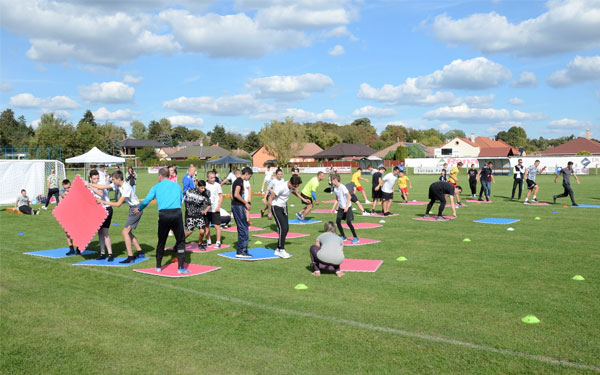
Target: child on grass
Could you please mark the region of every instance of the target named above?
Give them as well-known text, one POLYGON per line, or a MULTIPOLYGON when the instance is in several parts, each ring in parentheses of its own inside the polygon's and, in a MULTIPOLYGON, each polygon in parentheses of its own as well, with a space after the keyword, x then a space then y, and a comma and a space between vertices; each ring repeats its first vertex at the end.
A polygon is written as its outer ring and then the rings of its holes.
POLYGON ((201 250, 206 250, 203 240, 204 236, 208 237, 209 233, 207 227, 207 217, 206 217, 211 205, 210 192, 206 190, 206 182, 203 180, 195 180, 195 187, 187 190, 185 194, 186 199, 186 208, 185 221, 186 231, 185 236, 186 238, 190 236, 195 228, 199 229, 198 245, 201 250))

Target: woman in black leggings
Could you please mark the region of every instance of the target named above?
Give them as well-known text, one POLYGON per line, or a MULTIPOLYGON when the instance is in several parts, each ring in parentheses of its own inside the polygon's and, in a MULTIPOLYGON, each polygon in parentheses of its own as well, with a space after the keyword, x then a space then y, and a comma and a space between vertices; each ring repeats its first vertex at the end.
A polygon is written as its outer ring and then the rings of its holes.
POLYGON ((59 197, 58 180, 55 171, 55 169, 52 169, 47 181, 48 192, 46 202, 44 207, 42 208, 47 211, 47 206, 49 205, 51 197, 54 196, 57 205, 59 202, 59 197))

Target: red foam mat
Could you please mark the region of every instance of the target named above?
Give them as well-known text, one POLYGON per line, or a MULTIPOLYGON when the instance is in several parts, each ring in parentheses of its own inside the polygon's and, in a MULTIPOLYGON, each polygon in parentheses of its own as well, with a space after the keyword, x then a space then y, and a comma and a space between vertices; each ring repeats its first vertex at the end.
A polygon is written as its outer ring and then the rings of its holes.
MULTIPOLYGON (((224 231, 230 232, 237 233, 237 228, 236 226, 232 226, 230 227, 221 229, 224 231)), ((249 226, 249 231, 260 231, 264 229, 264 228, 257 227, 253 226, 249 226)))
POLYGON ((139 269, 134 269, 135 272, 158 276, 174 278, 178 278, 194 276, 218 270, 222 267, 206 266, 207 265, 190 264, 186 263, 185 268, 192 272, 184 274, 178 274, 178 267, 177 262, 173 263, 169 263, 163 266, 161 272, 156 272, 155 267, 151 268, 139 269))
MULTIPOLYGON (((375 223, 371 223, 363 222, 361 223, 352 223, 355 229, 366 229, 379 228, 383 226, 383 225, 375 223)), ((346 224, 342 224, 342 227, 345 229, 349 229, 348 225, 346 224)))
POLYGON ((376 272, 383 262, 383 260, 358 259, 350 259, 346 258, 340 266, 340 270, 346 272, 376 272))
MULTIPOLYGON (((252 236, 263 238, 278 239, 280 235, 276 232, 269 232, 267 233, 255 234, 252 236)), ((309 234, 290 232, 288 232, 286 238, 287 239, 298 238, 305 237, 309 236, 309 234)))
POLYGON ((357 246, 373 244, 381 242, 380 240, 379 240, 364 238, 359 237, 359 242, 357 243, 352 243, 353 238, 349 236, 344 242, 344 246, 357 246))
MULTIPOLYGON (((220 248, 216 248, 214 243, 209 246, 206 247, 206 250, 201 250, 199 247, 197 242, 193 242, 191 243, 187 243, 185 249, 187 252, 191 252, 195 253, 198 252, 200 253, 229 248, 232 245, 226 244, 221 244, 220 248)), ((164 249, 167 251, 174 251, 173 247, 172 247, 164 249)))
MULTIPOLYGON (((437 221, 436 216, 432 216, 430 217, 417 217, 413 218, 413 220, 422 221, 431 221, 435 222, 437 221)), ((445 219, 452 220, 456 218, 452 216, 444 216, 445 219)))

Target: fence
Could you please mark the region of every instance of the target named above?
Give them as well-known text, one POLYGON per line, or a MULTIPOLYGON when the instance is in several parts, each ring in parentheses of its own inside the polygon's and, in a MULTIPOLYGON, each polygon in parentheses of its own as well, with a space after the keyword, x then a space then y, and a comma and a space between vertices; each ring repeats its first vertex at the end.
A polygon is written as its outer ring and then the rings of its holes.
POLYGON ((45 146, 37 147, 24 147, 4 146, 0 148, 0 159, 13 159, 22 160, 26 159, 47 160, 62 160, 62 147, 56 147, 45 146))

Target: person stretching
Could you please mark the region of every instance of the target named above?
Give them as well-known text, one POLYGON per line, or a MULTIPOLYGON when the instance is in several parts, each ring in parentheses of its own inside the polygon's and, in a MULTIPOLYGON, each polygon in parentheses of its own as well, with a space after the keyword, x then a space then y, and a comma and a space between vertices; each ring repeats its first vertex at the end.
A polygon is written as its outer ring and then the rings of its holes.
POLYGON ((429 213, 432 208, 436 200, 440 202, 438 213, 437 220, 443 221, 448 220, 443 216, 443 212, 446 205, 446 199, 449 195, 454 218, 457 216, 456 211, 456 207, 454 203, 454 196, 462 192, 462 186, 456 186, 456 187, 449 183, 444 181, 437 181, 430 185, 429 190, 429 197, 430 201, 427 206, 426 210, 425 217, 430 217, 429 213))
POLYGON ((48 192, 46 201, 45 206, 42 207, 42 209, 47 210, 47 208, 50 202, 51 197, 54 196, 57 204, 59 203, 59 197, 58 180, 55 171, 54 167, 51 171, 49 176, 47 180, 47 184, 48 192))
POLYGON ((285 241, 289 229, 287 203, 292 193, 306 203, 310 201, 300 195, 297 190, 302 181, 299 175, 293 175, 288 182, 282 181, 274 185, 271 191, 272 193, 269 198, 269 202, 271 209, 268 214, 269 220, 273 215, 278 229, 278 243, 275 255, 285 259, 291 256, 285 251, 285 241))
POLYGON ((569 196, 571 200, 573 206, 579 206, 575 203, 574 194, 570 184, 570 179, 571 175, 576 179, 577 184, 581 184, 579 180, 573 169, 573 162, 569 161, 566 168, 562 168, 555 178, 554 183, 556 183, 560 175, 564 176, 563 177, 563 187, 564 191, 562 194, 553 196, 553 203, 555 204, 557 198, 561 198, 569 196))
POLYGON ((412 184, 409 178, 406 176, 404 171, 400 171, 399 173, 398 182, 399 189, 401 193, 402 199, 404 199, 405 203, 408 203, 408 189, 407 182, 409 186, 410 184, 410 189, 412 189, 412 184))
POLYGON ((336 234, 336 228, 333 222, 330 221, 324 224, 324 233, 318 236, 314 245, 310 246, 310 255, 314 276, 320 276, 320 269, 323 268, 333 267, 338 277, 344 276, 344 273, 340 270, 340 266, 344 260, 344 255, 343 251, 344 243, 342 239, 336 234))
POLYGON ((158 240, 156 248, 156 272, 162 272, 162 260, 164 253, 164 248, 168 237, 169 231, 173 231, 176 241, 175 248, 177 252, 178 266, 178 274, 185 274, 191 272, 185 268, 185 236, 181 208, 181 203, 183 200, 182 188, 175 182, 169 180, 169 169, 165 168, 160 168, 158 175, 158 183, 153 186, 146 197, 138 207, 134 209, 133 213, 138 214, 144 210, 152 200, 156 199, 158 210, 158 231, 157 229, 158 240))
POLYGON ((360 180, 362 180, 368 183, 368 179, 361 177, 362 175, 362 168, 358 167, 356 173, 352 174, 351 181, 355 184, 357 191, 361 192, 363 196, 365 204, 367 204, 371 203, 367 198, 366 193, 360 182, 360 180))
POLYGON ((525 199, 524 204, 529 205, 529 198, 532 192, 533 192, 532 202, 537 203, 537 194, 539 190, 539 187, 536 182, 536 178, 537 174, 542 174, 546 169, 546 165, 541 169, 539 169, 540 160, 535 160, 534 164, 528 167, 525 171, 524 177, 527 184, 528 191, 525 199))
POLYGON ((337 208, 336 224, 341 236, 342 240, 346 239, 343 228, 341 224, 342 220, 345 220, 352 233, 353 237, 354 237, 352 243, 358 243, 359 240, 352 222, 354 218, 351 208, 352 203, 351 200, 351 195, 346 186, 340 183, 340 175, 337 175, 332 178, 332 183, 334 187, 334 193, 337 199, 332 209, 331 214, 335 213, 337 208))
POLYGON ((300 220, 304 220, 313 208, 314 206, 319 204, 317 197, 316 192, 319 186, 320 181, 323 180, 325 175, 323 171, 319 171, 315 177, 312 177, 302 190, 300 195, 303 202, 308 202, 302 210, 296 214, 300 220))
POLYGON ((349 192, 351 196, 351 201, 352 203, 356 203, 359 209, 363 216, 370 216, 370 213, 367 212, 362 205, 358 199, 357 195, 356 194, 357 189, 355 184, 353 183, 355 182, 350 182, 346 184, 345 185, 349 192))

